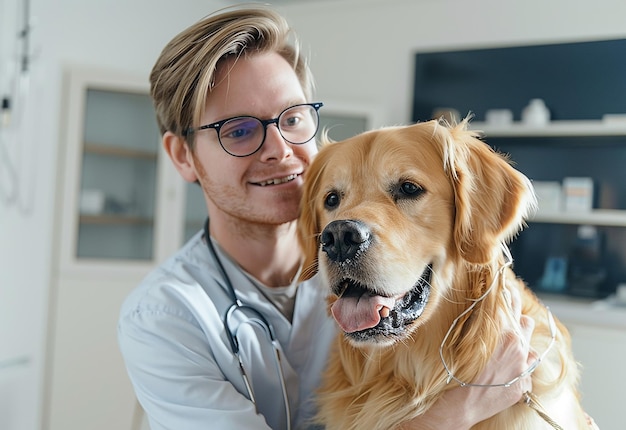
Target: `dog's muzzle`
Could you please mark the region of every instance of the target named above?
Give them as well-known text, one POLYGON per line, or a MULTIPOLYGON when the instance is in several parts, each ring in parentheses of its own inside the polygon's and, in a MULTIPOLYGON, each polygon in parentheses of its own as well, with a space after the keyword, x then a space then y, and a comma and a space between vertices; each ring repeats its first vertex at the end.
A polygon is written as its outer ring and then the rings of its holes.
POLYGON ((329 223, 320 235, 321 249, 326 255, 336 279, 329 287, 332 293, 338 297, 331 310, 338 324, 349 337, 356 341, 371 341, 377 339, 401 338, 405 335, 408 326, 420 316, 424 310, 430 294, 430 284, 432 273, 432 265, 427 265, 411 290, 401 296, 395 297, 381 296, 374 288, 363 283, 363 266, 368 249, 374 241, 374 235, 364 222, 357 220, 339 220, 329 223))

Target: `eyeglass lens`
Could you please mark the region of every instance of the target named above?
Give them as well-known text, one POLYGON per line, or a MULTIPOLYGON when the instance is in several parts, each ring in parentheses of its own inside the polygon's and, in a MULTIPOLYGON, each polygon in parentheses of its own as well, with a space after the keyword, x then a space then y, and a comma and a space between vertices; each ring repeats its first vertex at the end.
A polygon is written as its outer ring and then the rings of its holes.
MULTIPOLYGON (((219 139, 222 146, 228 153, 237 156, 245 156, 256 152, 263 144, 268 123, 253 117, 238 117, 230 120, 223 124, 219 130, 219 139)), ((318 125, 318 114, 316 109, 309 105, 298 105, 284 110, 277 119, 277 126, 282 137, 291 144, 303 144, 311 140, 317 131, 318 125)))

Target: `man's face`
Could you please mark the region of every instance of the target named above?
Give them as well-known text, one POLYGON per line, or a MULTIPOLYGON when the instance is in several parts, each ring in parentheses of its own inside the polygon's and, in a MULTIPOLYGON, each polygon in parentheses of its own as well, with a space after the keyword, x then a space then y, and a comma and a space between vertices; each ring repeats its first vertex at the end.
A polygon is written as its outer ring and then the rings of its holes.
MULTIPOLYGON (((297 217, 304 172, 317 150, 314 139, 303 145, 293 145, 285 141, 273 123, 267 126, 265 142, 255 154, 240 158, 228 154, 221 148, 216 131, 210 129, 197 132, 194 153, 194 166, 207 200, 212 221, 222 217, 276 225, 291 221, 297 217)), ((208 97, 202 125, 241 115, 248 115, 264 119, 276 118, 285 108, 307 102, 295 72, 281 56, 275 53, 265 53, 229 60, 218 69, 215 87, 208 97)))

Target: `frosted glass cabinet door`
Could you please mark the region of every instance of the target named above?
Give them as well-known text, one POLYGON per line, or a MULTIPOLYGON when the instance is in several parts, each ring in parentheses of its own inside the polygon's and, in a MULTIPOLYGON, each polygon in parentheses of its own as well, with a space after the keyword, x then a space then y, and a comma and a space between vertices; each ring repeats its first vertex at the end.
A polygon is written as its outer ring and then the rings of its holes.
POLYGON ((185 193, 185 217, 184 234, 183 238, 185 242, 188 240, 195 234, 204 227, 204 223, 207 216, 207 209, 203 193, 200 185, 193 183, 187 183, 185 193))
POLYGON ((82 163, 80 178, 80 193, 78 200, 79 219, 76 258, 149 260, 153 258, 154 227, 157 174, 157 160, 159 148, 159 135, 151 100, 147 94, 87 88, 84 115, 82 163))

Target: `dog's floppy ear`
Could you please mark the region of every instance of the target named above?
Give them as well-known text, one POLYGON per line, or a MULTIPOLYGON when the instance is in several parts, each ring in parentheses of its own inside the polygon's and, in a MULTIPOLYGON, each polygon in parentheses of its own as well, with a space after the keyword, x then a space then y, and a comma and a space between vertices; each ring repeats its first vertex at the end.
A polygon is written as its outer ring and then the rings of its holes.
POLYGON ((464 120, 459 124, 451 128, 440 126, 438 132, 447 136, 444 162, 449 170, 455 191, 455 207, 456 211, 454 233, 455 240, 462 257, 472 263, 483 264, 495 257, 501 243, 509 241, 522 227, 525 219, 531 211, 536 208, 536 198, 529 179, 520 172, 513 168, 505 156, 496 152, 477 137, 477 133, 467 130, 468 121, 464 120))
POLYGON ((311 278, 317 271, 318 263, 319 237, 321 228, 316 207, 317 199, 320 192, 320 177, 324 169, 324 164, 323 159, 325 156, 323 151, 316 155, 315 161, 310 165, 305 174, 303 192, 300 204, 300 213, 298 221, 298 239, 304 255, 304 259, 303 268, 300 280, 305 280, 311 278))

